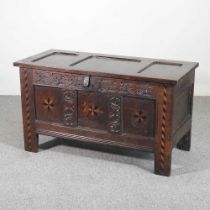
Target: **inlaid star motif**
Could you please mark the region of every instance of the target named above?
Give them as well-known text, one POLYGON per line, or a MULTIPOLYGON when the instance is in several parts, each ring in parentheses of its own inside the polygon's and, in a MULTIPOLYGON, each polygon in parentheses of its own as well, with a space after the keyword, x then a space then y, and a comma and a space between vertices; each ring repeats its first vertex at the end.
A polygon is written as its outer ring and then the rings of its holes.
POLYGON ((52 111, 53 107, 54 107, 54 103, 53 100, 48 97, 47 99, 44 99, 43 104, 44 108, 48 110, 48 111, 52 111))
POLYGON ((88 116, 90 115, 94 117, 95 116, 96 116, 101 113, 102 113, 102 112, 99 107, 94 104, 89 104, 85 101, 84 103, 83 101, 82 107, 82 111, 88 116))
POLYGON ((89 105, 88 111, 91 116, 97 116, 99 112, 99 108, 93 104, 89 105))
POLYGON ((139 111, 134 113, 134 117, 139 124, 141 124, 145 121, 146 117, 143 112, 142 110, 139 111))

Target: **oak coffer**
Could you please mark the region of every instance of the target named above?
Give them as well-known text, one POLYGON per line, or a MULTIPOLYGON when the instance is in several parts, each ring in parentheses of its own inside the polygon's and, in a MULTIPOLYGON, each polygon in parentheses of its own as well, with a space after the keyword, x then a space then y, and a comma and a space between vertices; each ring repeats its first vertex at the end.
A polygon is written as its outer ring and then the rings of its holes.
POLYGON ((22 100, 22 108, 24 128, 25 150, 33 152, 38 152, 38 135, 40 134, 71 139, 84 142, 92 142, 104 145, 110 145, 131 150, 137 150, 150 152, 154 153, 155 167, 155 173, 162 175, 170 175, 172 147, 176 147, 183 150, 190 150, 193 95, 194 77, 195 69, 199 63, 155 59, 138 57, 130 57, 70 51, 54 50, 50 50, 14 63, 14 65, 20 67, 21 94, 22 100))

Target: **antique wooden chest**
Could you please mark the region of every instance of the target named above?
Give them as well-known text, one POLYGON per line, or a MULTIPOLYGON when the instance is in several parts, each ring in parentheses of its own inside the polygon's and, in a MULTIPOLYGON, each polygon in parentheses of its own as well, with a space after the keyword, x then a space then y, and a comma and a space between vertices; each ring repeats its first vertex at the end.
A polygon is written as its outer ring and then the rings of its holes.
POLYGON ((14 63, 14 65, 20 67, 21 94, 22 100, 22 108, 24 127, 25 150, 33 152, 38 152, 38 134, 73 139, 84 142, 92 142, 105 145, 113 145, 117 147, 144 151, 154 153, 155 166, 154 169, 156 174, 165 175, 170 175, 171 163, 171 155, 173 146, 183 150, 190 150, 192 111, 193 97, 194 77, 195 69, 199 63, 155 59, 136 57, 129 57, 79 52, 56 50, 50 50, 14 63))

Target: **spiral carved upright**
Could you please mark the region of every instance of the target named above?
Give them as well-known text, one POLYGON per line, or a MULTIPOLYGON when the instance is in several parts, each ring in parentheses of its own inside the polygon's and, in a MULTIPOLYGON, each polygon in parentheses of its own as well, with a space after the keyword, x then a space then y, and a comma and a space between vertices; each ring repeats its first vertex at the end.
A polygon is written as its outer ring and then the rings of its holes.
POLYGON ((30 121, 30 109, 29 102, 30 104, 29 93, 29 87, 28 76, 28 72, 26 71, 24 71, 23 74, 24 89, 25 99, 25 106, 26 120, 25 118, 26 124, 26 129, 25 133, 26 131, 27 145, 28 149, 31 150, 32 148, 32 131, 30 121))
POLYGON ((160 147, 161 145, 160 152, 160 165, 162 169, 164 169, 165 159, 165 153, 166 137, 166 125, 167 109, 167 90, 165 86, 163 88, 163 100, 162 113, 162 117, 161 134, 161 143, 160 147))

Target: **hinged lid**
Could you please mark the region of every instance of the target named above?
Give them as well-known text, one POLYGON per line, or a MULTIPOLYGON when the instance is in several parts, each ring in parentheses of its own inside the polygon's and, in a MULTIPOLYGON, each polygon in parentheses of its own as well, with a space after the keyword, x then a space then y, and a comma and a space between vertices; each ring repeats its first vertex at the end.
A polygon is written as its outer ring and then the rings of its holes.
POLYGON ((53 69, 59 71, 68 71, 74 73, 93 75, 136 80, 148 80, 157 82, 161 82, 175 84, 186 74, 190 71, 198 67, 198 63, 194 62, 177 61, 157 59, 146 58, 138 57, 130 57, 111 55, 99 54, 83 52, 78 52, 58 50, 49 50, 42 53, 36 55, 14 63, 15 67, 16 66, 31 68, 48 69, 48 70, 53 69))

